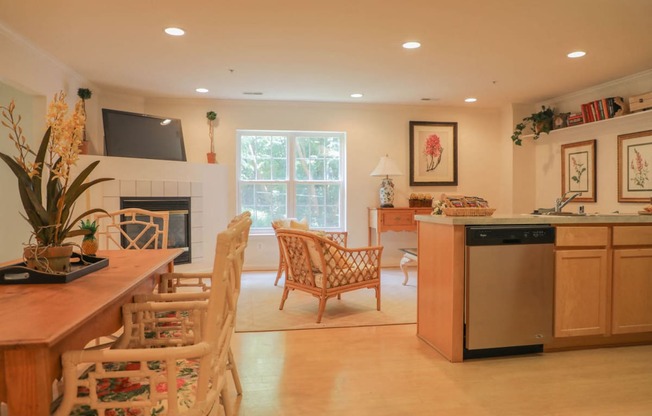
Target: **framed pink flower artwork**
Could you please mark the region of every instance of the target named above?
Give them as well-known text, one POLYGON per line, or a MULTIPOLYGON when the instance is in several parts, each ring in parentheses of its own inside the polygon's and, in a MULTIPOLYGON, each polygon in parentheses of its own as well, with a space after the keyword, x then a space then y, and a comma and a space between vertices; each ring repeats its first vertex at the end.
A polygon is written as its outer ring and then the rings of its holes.
POLYGON ((410 186, 457 185, 457 122, 432 122, 410 121, 410 186))
POLYGON ((569 192, 575 193, 580 192, 580 196, 576 197, 573 201, 578 202, 597 202, 596 179, 596 140, 585 141, 567 144, 561 146, 562 169, 561 175, 562 179, 562 196, 569 192))
POLYGON ((645 203, 650 202, 652 195, 652 130, 622 135, 618 135, 618 202, 638 202, 645 203))

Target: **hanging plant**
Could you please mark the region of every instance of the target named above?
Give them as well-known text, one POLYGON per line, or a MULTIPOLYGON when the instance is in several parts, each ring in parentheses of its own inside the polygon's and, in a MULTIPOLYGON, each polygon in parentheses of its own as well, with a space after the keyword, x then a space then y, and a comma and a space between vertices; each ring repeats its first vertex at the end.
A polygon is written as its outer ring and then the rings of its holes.
POLYGON ((542 110, 536 113, 532 113, 530 116, 523 118, 522 122, 517 124, 515 129, 511 137, 515 145, 522 145, 522 140, 520 137, 525 129, 529 127, 534 134, 533 139, 535 140, 539 138, 541 133, 545 133, 547 134, 551 131, 553 126, 554 110, 549 107, 542 106, 542 110))

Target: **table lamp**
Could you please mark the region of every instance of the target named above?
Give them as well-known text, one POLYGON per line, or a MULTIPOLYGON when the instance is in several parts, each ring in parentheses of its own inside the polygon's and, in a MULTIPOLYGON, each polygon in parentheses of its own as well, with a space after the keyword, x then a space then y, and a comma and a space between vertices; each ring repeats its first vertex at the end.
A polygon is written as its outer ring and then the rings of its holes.
POLYGON ((386 155, 380 158, 380 160, 375 169, 371 172, 370 176, 386 176, 382 181, 379 192, 380 198, 381 208, 393 208, 394 192, 394 185, 390 176, 402 175, 402 174, 395 162, 386 155))

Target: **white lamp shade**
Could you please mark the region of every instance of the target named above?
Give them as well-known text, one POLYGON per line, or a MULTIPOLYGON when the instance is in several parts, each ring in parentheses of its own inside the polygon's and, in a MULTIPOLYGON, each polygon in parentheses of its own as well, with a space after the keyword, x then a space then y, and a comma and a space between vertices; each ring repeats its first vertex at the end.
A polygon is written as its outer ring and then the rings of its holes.
POLYGON ((378 164, 375 169, 371 172, 370 176, 393 176, 402 175, 402 173, 398 167, 395 162, 386 155, 381 158, 378 164))

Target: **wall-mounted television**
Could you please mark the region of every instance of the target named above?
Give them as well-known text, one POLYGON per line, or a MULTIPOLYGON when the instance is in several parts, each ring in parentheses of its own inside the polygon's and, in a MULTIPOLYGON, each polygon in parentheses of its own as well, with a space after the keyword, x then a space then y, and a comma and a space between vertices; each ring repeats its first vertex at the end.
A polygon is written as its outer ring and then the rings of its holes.
POLYGON ((178 118, 176 119, 128 112, 102 108, 104 132, 105 156, 111 156, 182 161, 186 161, 186 157, 181 122, 178 118))

